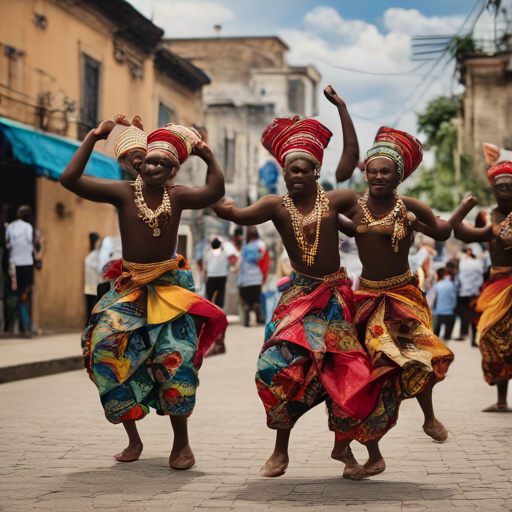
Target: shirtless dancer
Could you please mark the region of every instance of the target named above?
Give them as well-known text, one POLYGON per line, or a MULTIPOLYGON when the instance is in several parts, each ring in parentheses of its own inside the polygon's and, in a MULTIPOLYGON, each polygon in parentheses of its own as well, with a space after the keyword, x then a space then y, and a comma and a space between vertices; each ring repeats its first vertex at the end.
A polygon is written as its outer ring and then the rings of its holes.
MULTIPOLYGON (((300 416, 319 403, 326 401, 329 417, 329 428, 335 432, 335 444, 331 457, 346 463, 344 477, 359 479, 384 472, 385 466, 377 441, 395 424, 400 402, 398 384, 390 382, 399 375, 391 365, 374 369, 352 327, 354 308, 352 291, 344 269, 340 267, 338 247, 338 214, 357 202, 353 192, 341 189, 325 193, 318 182, 323 152, 333 134, 316 120, 294 117, 290 119, 278 118, 264 132, 262 142, 282 166, 288 192, 287 196, 267 195, 248 208, 237 209, 232 202, 224 200, 212 207, 220 217, 244 225, 258 224, 271 220, 281 236, 294 270, 291 288, 284 293, 266 329, 265 340, 259 359, 256 380, 258 392, 266 410, 268 426, 277 432, 274 452, 260 471, 262 476, 275 477, 284 473, 289 463, 288 447, 291 430, 300 416), (350 452, 349 443, 353 438, 366 445, 370 457, 364 466, 358 465, 350 452)), ((324 92, 328 100, 338 108, 343 129, 344 143, 342 172, 346 165, 351 171, 357 163, 359 150, 355 131, 345 105, 330 85, 324 92)))
POLYGON ((455 236, 465 242, 488 242, 492 266, 490 279, 483 285, 481 294, 477 302, 476 311, 482 313, 478 325, 479 346, 482 354, 482 365, 485 381, 491 385, 497 385, 498 402, 486 408, 483 412, 512 412, 507 403, 508 382, 512 377, 512 162, 504 161, 496 164, 500 154, 499 147, 484 143, 484 150, 489 168, 487 174, 498 205, 491 212, 491 223, 484 227, 476 228, 464 222, 455 231, 455 236))
MULTIPOLYGON (((410 272, 408 257, 416 220, 425 234, 438 240, 445 240, 450 236, 452 227, 457 226, 476 203, 476 199, 470 196, 464 200, 448 222, 436 218, 431 209, 419 200, 396 195, 396 187, 419 166, 422 159, 422 146, 416 139, 408 134, 388 128, 380 128, 373 146, 366 155, 365 178, 368 184, 367 194, 353 202, 353 206, 345 215, 353 221, 354 230, 347 229, 347 221, 340 216, 340 229, 345 233, 354 235, 362 265, 360 290, 355 294, 357 309, 355 320, 360 340, 365 345, 375 367, 391 363, 402 369, 400 373, 400 385, 404 398, 416 397, 425 415, 423 430, 437 442, 445 442, 449 434, 435 416, 432 401, 432 389, 435 383, 443 380, 454 355, 432 332, 431 313, 424 296, 410 272)), ((340 173, 337 177, 342 179, 347 176, 340 173)))
POLYGON ((110 203, 118 209, 123 255, 123 273, 97 305, 82 338, 85 365, 90 377, 97 386, 107 419, 114 424, 123 423, 129 439, 128 447, 114 457, 120 462, 132 462, 140 457, 143 447, 135 422, 143 418, 153 406, 159 415, 169 415, 174 433, 174 442, 168 462, 173 469, 189 469, 195 462, 188 438, 187 419, 194 407, 198 371, 205 353, 216 337, 227 325, 226 317, 217 307, 193 293, 193 281, 188 265, 182 256, 175 254, 178 226, 184 208, 201 209, 217 201, 224 195, 224 179, 222 171, 212 152, 193 130, 178 126, 157 130, 148 136, 148 152, 140 168, 140 175, 135 182, 102 180, 82 175, 97 140, 106 139, 116 123, 107 119, 89 133, 60 178, 61 184, 81 197, 92 201, 110 203), (208 164, 206 185, 195 188, 167 184, 176 176, 180 166, 191 153, 198 155, 208 164))

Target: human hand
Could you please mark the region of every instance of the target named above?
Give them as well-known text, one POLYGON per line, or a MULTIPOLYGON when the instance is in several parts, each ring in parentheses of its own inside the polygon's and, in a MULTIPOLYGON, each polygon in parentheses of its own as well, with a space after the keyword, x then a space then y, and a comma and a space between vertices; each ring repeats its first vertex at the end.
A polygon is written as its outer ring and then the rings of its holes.
POLYGON ((113 120, 117 124, 128 127, 132 125, 131 124, 128 120, 125 115, 119 114, 115 116, 113 120))
POLYGON ((214 156, 212 151, 210 147, 203 141, 199 141, 192 149, 192 154, 199 156, 199 157, 205 161, 206 161, 214 156))
POLYGON ((469 194, 462 200, 462 204, 467 206, 471 209, 472 209, 478 204, 478 200, 473 194, 469 194))
POLYGON ((500 148, 495 145, 488 143, 484 143, 483 146, 484 155, 486 160, 487 165, 490 166, 495 165, 498 160, 500 157, 500 148))
POLYGON ((95 129, 91 132, 93 135, 97 140, 106 139, 110 133, 116 125, 115 121, 111 120, 105 120, 95 129))
POLYGON ((324 90, 324 94, 328 101, 334 105, 338 107, 341 106, 346 106, 346 104, 344 100, 340 98, 334 88, 330 85, 325 89, 324 90))

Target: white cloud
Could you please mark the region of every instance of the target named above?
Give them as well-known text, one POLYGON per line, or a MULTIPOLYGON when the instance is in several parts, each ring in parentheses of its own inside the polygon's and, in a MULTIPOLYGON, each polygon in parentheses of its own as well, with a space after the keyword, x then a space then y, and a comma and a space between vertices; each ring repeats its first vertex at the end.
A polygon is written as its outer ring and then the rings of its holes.
MULTIPOLYGON (((445 34, 455 34, 464 19, 457 17, 426 17, 415 9, 390 8, 383 13, 383 23, 387 33, 381 33, 375 25, 361 20, 346 20, 332 7, 321 6, 306 14, 303 21, 304 30, 283 30, 279 34, 291 48, 287 56, 288 62, 293 65, 315 64, 322 75, 321 88, 331 84, 346 101, 354 120, 359 139, 362 158, 371 144, 379 126, 392 124, 414 89, 424 82, 424 75, 433 64, 429 63, 415 73, 396 76, 379 76, 356 73, 340 69, 335 66, 377 73, 397 73, 406 72, 417 67, 418 63, 412 62, 412 35, 445 34), (364 120, 360 117, 368 118, 375 121, 364 120)), ((450 95, 452 91, 453 66, 449 65, 432 86, 427 93, 416 97, 402 114, 396 127, 417 136, 416 114, 424 109, 429 100, 441 94, 450 95)), ((334 170, 342 150, 342 136, 336 110, 322 97, 319 102, 320 110, 319 120, 328 126, 335 134, 325 155, 324 170, 334 170)))
POLYGON ((179 0, 175 1, 165 0, 153 0, 153 22, 165 31, 165 37, 171 38, 190 37, 205 37, 214 35, 214 25, 220 25, 235 19, 235 14, 233 10, 219 3, 199 0, 179 0))
POLYGON ((440 17, 436 16, 430 17, 426 17, 416 9, 390 8, 386 10, 383 17, 384 25, 387 30, 412 35, 454 35, 462 24, 464 18, 460 16, 454 16, 440 17))

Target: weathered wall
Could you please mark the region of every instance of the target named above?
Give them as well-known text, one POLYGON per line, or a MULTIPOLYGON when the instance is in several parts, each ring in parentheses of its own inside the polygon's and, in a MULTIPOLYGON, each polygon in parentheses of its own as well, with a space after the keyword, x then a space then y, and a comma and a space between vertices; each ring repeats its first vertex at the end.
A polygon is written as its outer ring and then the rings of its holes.
POLYGON ((464 143, 465 151, 473 157, 475 171, 483 177, 486 169, 482 146, 485 141, 497 145, 502 148, 512 149, 512 73, 508 70, 510 57, 494 57, 492 58, 475 59, 467 61, 468 68, 466 82, 466 91, 464 99, 464 143))
POLYGON ((35 288, 36 322, 45 330, 82 329, 85 324, 84 277, 84 259, 89 251, 89 232, 97 232, 102 237, 118 234, 117 216, 114 207, 110 205, 94 203, 80 198, 63 188, 59 183, 43 178, 37 178, 37 209, 36 214, 38 226, 43 238, 44 248, 42 271, 35 271, 35 288), (59 216, 54 208, 59 202, 64 205, 64 216, 59 216))

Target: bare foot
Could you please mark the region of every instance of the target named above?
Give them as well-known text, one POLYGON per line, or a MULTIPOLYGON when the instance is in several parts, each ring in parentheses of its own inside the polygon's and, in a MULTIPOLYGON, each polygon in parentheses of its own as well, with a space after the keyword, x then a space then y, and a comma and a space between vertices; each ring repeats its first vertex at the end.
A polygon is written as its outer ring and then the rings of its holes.
POLYGON ((369 459, 364 465, 359 465, 346 468, 343 474, 343 478, 348 478, 354 480, 359 480, 380 474, 385 471, 386 465, 384 459, 380 459, 379 461, 371 463, 369 459))
POLYGON ((505 402, 505 404, 496 403, 482 410, 482 412, 512 412, 512 408, 508 407, 508 406, 505 402))
POLYGON ((424 432, 433 439, 436 443, 445 443, 448 439, 448 432, 441 422, 436 419, 432 423, 428 424, 426 423, 423 427, 424 432))
POLYGON ((335 445, 331 454, 331 458, 339 461, 344 463, 348 466, 352 466, 359 465, 353 454, 353 453, 349 445, 348 445, 341 451, 338 450, 336 445, 335 445))
POLYGON ((120 462, 131 462, 139 459, 143 449, 143 443, 138 443, 134 445, 128 445, 122 452, 115 455, 114 456, 115 459, 120 462))
POLYGON ((277 477, 285 473, 289 462, 289 458, 287 454, 279 453, 273 453, 271 457, 267 461, 260 471, 260 475, 266 477, 277 477))
POLYGON ((173 447, 169 459, 169 464, 172 469, 179 470, 187 470, 193 467, 195 463, 195 458, 193 453, 189 444, 187 443, 184 447, 180 448, 173 447))

